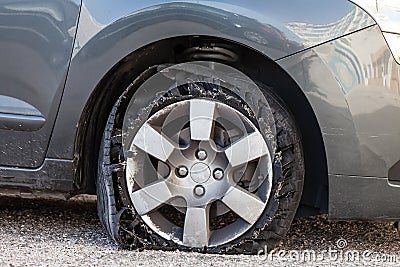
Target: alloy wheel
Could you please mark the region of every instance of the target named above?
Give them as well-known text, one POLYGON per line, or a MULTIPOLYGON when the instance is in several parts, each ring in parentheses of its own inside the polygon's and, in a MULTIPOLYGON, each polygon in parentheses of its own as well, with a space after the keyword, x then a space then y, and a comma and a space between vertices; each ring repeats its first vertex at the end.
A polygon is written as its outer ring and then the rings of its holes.
POLYGON ((139 129, 133 139, 130 149, 134 155, 127 159, 126 173, 129 196, 136 211, 152 230, 164 238, 188 247, 207 247, 220 245, 238 238, 257 222, 264 210, 271 190, 272 172, 271 156, 266 142, 255 124, 241 112, 221 102, 205 98, 194 98, 173 103, 155 112, 139 129), (145 165, 145 170, 137 170, 136 160, 143 160, 144 156, 148 159, 145 165))

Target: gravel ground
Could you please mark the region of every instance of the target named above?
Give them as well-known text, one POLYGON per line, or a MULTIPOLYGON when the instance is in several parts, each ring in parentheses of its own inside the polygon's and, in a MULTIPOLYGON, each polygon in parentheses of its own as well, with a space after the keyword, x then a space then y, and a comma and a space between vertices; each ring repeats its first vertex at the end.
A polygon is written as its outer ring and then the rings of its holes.
POLYGON ((119 250, 107 237, 97 220, 95 199, 84 197, 70 201, 35 199, 24 199, 0 195, 0 266, 134 266, 253 266, 257 265, 268 266, 340 266, 344 265, 361 266, 367 265, 372 266, 400 266, 400 236, 391 222, 328 222, 325 216, 296 219, 290 232, 281 246, 268 255, 255 255, 251 256, 241 255, 209 255, 194 253, 151 251, 131 251, 119 250))

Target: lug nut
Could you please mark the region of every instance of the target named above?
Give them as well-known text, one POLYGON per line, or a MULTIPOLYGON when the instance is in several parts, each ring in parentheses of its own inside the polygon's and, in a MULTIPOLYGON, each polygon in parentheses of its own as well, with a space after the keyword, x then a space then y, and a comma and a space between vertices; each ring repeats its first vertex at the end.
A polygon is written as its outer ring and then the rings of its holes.
POLYGON ((188 170, 185 166, 181 166, 177 168, 176 171, 177 175, 182 178, 187 176, 188 172, 188 170))
POLYGON ((198 150, 197 153, 197 158, 200 160, 205 160, 207 158, 207 154, 205 150, 198 150))
POLYGON ((194 190, 194 194, 197 196, 203 196, 205 193, 205 188, 203 186, 199 185, 195 186, 194 190))
POLYGON ((213 177, 218 180, 222 179, 224 177, 224 173, 222 169, 215 169, 213 173, 213 177))

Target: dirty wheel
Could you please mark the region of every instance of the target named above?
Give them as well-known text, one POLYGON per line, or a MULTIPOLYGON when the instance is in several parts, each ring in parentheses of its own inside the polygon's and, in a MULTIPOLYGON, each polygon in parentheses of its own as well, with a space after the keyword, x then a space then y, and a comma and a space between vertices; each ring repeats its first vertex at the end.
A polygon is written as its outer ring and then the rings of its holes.
POLYGON ((252 80, 230 67, 201 62, 197 65, 165 67, 154 75, 144 84, 133 83, 115 105, 108 119, 100 151, 98 184, 99 214, 102 223, 114 240, 126 247, 162 248, 222 253, 255 253, 261 250, 272 249, 288 230, 298 206, 302 190, 304 171, 299 135, 291 115, 267 86, 255 84, 252 80), (165 82, 170 80, 172 85, 166 86, 165 82), (234 77, 222 77, 234 73, 234 77))

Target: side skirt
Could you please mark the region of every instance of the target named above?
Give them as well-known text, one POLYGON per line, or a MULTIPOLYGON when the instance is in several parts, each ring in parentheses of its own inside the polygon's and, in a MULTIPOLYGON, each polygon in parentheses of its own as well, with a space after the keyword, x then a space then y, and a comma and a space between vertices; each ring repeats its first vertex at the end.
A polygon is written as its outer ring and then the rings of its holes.
POLYGON ((390 185, 387 178, 350 176, 336 175, 329 175, 329 219, 374 220, 400 220, 400 210, 399 206, 400 200, 400 187, 390 185))
POLYGON ((29 190, 41 190, 63 192, 65 193, 74 191, 74 185, 73 160, 46 159, 41 167, 34 169, 15 168, 7 167, 0 167, 0 192, 6 191, 10 189, 17 189, 29 192, 29 190))

